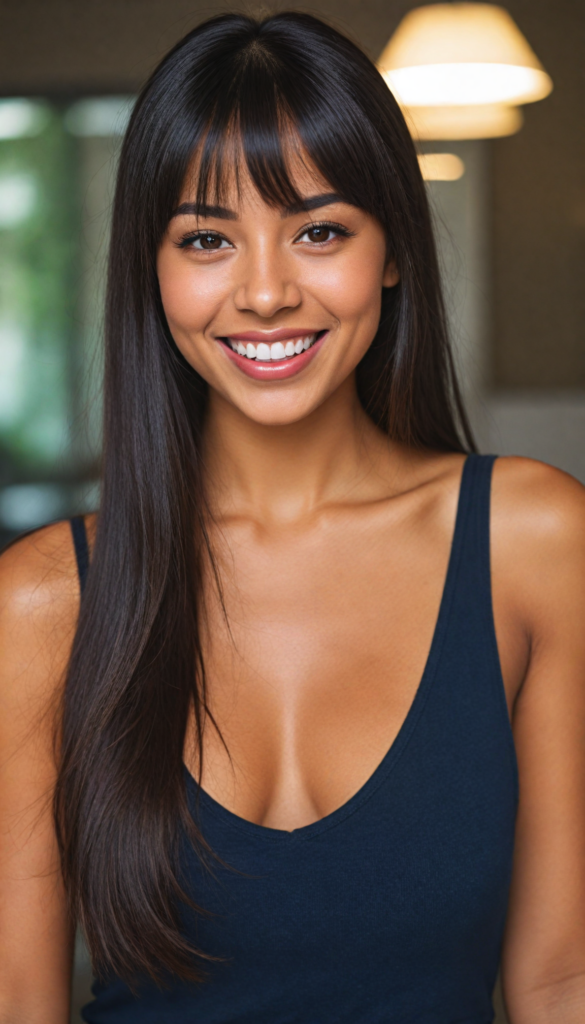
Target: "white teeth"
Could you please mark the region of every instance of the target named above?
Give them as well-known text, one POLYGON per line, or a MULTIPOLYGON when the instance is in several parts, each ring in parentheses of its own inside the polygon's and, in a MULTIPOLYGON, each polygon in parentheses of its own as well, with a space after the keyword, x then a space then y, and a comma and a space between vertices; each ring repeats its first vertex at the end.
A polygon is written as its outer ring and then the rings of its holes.
POLYGON ((318 334, 313 334, 306 337, 287 341, 284 345, 281 341, 270 344, 261 342, 257 344, 237 342, 227 339, 232 350, 249 359, 263 361, 276 361, 292 357, 311 347, 316 340, 318 334))
POLYGON ((286 354, 284 346, 281 342, 276 342, 270 346, 270 356, 272 360, 280 360, 285 358, 286 354))

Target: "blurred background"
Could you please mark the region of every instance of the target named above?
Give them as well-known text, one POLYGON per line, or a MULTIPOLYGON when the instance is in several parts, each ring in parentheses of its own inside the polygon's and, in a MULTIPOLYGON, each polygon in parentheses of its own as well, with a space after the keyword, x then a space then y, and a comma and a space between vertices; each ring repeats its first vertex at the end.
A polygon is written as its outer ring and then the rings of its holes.
MULTIPOLYGON (((585 6, 581 0, 511 0, 505 8, 513 20, 477 4, 431 4, 422 17, 407 0, 321 0, 313 4, 264 5, 262 11, 295 8, 321 15, 355 39, 380 66, 404 107, 416 140, 435 215, 454 341, 468 405, 481 450, 542 458, 585 481, 585 6), (495 81, 495 66, 515 71, 495 81), (473 72, 466 82, 455 75, 465 66, 473 72)), ((204 18, 230 9, 259 10, 251 5, 165 0, 0 0, 0 543, 40 524, 98 506, 102 303, 113 179, 120 142, 138 88, 167 48, 204 18)), ((74 1021, 88 985, 89 969, 80 945, 75 985, 74 1021)))

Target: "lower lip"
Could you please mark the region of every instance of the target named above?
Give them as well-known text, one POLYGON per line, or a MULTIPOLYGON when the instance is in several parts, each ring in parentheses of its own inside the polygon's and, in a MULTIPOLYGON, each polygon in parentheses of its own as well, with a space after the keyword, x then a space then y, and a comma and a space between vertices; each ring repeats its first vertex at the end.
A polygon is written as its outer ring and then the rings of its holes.
POLYGON ((330 332, 325 331, 310 348, 295 356, 276 361, 264 361, 252 360, 233 351, 229 345, 224 342, 219 342, 229 359, 244 373, 251 378, 264 381, 271 381, 287 379, 300 373, 314 358, 330 332))

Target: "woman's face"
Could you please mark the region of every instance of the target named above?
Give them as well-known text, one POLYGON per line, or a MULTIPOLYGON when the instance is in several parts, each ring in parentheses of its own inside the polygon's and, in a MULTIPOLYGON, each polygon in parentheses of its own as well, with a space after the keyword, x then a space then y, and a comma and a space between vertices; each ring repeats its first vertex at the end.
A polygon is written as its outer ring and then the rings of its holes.
POLYGON ((247 177, 241 177, 239 195, 234 181, 221 205, 198 210, 193 206, 196 187, 186 183, 176 215, 171 220, 158 254, 158 272, 163 306, 175 343, 188 362, 220 395, 250 419, 265 425, 282 425, 303 419, 326 400, 352 373, 373 340, 380 320, 382 287, 397 284, 398 276, 394 263, 386 261, 386 240, 380 223, 362 210, 339 200, 319 175, 298 161, 292 176, 299 193, 306 201, 302 209, 276 209, 266 204, 247 177))

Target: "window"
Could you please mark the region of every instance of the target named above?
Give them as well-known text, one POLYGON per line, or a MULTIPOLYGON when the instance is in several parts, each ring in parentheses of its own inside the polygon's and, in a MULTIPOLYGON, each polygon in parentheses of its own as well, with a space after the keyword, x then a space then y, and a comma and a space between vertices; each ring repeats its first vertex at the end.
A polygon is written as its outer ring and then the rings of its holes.
POLYGON ((119 145, 133 103, 130 97, 105 97, 63 102, 14 98, 0 101, 0 543, 18 533, 96 505, 100 423, 101 329, 105 264, 114 173, 119 145))

